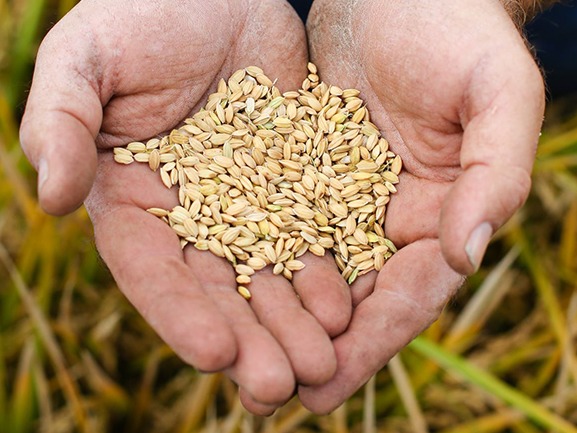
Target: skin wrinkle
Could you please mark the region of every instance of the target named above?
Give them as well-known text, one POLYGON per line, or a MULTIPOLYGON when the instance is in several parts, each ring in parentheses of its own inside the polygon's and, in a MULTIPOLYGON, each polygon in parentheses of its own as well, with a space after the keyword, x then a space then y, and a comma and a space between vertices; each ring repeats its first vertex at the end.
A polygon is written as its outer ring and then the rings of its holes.
MULTIPOLYGON (((426 313, 422 317, 428 317, 427 322, 432 323, 440 314, 449 299, 452 298, 464 281, 464 276, 459 276, 449 268, 447 264, 442 261, 442 266, 446 269, 440 269, 437 265, 426 273, 435 274, 439 274, 433 281, 444 281, 435 287, 429 287, 424 291, 418 284, 419 277, 414 278, 404 282, 406 289, 399 289, 399 287, 387 288, 387 282, 383 280, 383 275, 377 277, 375 290, 396 298, 403 302, 409 310, 426 313), (451 270, 447 275, 452 278, 457 276, 459 283, 458 285, 452 284, 446 285, 442 276, 447 270, 451 270)), ((434 253, 440 255, 440 246, 438 238, 424 238, 422 242, 428 243, 435 246, 434 253)), ((392 272, 399 272, 393 269, 392 272)))
MULTIPOLYGON (((492 209, 488 210, 488 213, 498 215, 508 214, 507 209, 519 209, 526 200, 530 192, 531 180, 531 175, 522 168, 507 165, 501 166, 490 166, 491 170, 495 173, 495 176, 501 176, 508 179, 503 183, 507 185, 510 191, 506 196, 497 196, 497 202, 492 203, 492 209)), ((487 164, 472 164, 470 168, 480 165, 482 166, 487 164)), ((493 231, 497 228, 493 222, 493 231)), ((499 221, 499 226, 501 225, 502 221, 499 221)))
MULTIPOLYGON (((509 82, 505 82, 500 86, 494 89, 494 93, 481 102, 472 102, 472 98, 468 95, 476 91, 477 95, 481 92, 474 90, 478 87, 485 89, 488 87, 482 81, 474 85, 472 84, 467 87, 468 91, 467 93, 469 113, 466 113, 463 121, 466 127, 475 127, 470 123, 486 122, 486 118, 495 118, 503 108, 497 103, 503 92, 507 93, 509 86, 509 82)), ((493 152, 483 154, 485 161, 492 165, 507 166, 513 167, 518 166, 520 161, 516 158, 511 161, 504 161, 503 156, 493 152)), ((464 148, 461 157, 461 166, 466 170, 471 163, 480 163, 473 148, 471 149, 475 154, 472 160, 469 160, 470 154, 468 148, 464 148)), ((532 145, 532 153, 527 155, 527 160, 521 165, 530 173, 537 148, 537 139, 532 145)), ((476 68, 474 74, 478 74, 481 68, 476 68)), ((489 143, 492 137, 485 137, 489 143)), ((476 81, 474 76, 472 82, 476 81)), ((476 142, 480 141, 478 136, 476 142)), ((507 172, 507 169, 502 172, 507 172)))
POLYGON ((487 86, 486 79, 488 64, 491 58, 491 53, 486 53, 480 57, 472 69, 473 73, 469 77, 468 81, 465 87, 466 90, 463 95, 462 107, 464 107, 464 111, 460 119, 464 130, 471 120, 480 117, 485 112, 491 110, 495 111, 494 102, 507 87, 507 83, 503 83, 497 88, 487 86), (483 103, 479 103, 479 93, 487 94, 487 90, 492 90, 494 94, 483 98, 483 103))
MULTIPOLYGON (((401 296, 393 291, 377 289, 373 297, 389 296, 398 299, 401 305, 396 309, 394 314, 383 314, 377 318, 374 318, 370 325, 371 333, 378 329, 381 339, 374 344, 387 347, 387 350, 379 350, 378 356, 374 356, 374 347, 365 345, 358 345, 345 352, 340 352, 340 362, 347 365, 362 365, 369 366, 359 378, 353 371, 346 370, 345 376, 340 378, 341 383, 355 384, 355 389, 367 382, 374 372, 383 368, 394 354, 408 343, 402 329, 412 329, 412 323, 408 324, 404 322, 412 322, 412 318, 419 314, 418 312, 424 310, 414 300, 401 296)), ((420 327, 413 329, 410 335, 410 339, 414 338, 430 325, 436 318, 435 313, 426 312, 427 321, 421 321, 420 327)), ((362 328, 355 327, 356 334, 363 332, 362 328)), ((362 301, 356 308, 363 309, 362 301)))
MULTIPOLYGON (((249 18, 249 13, 247 12, 243 17, 243 18, 239 20, 237 14, 232 14, 235 24, 232 28, 238 28, 238 34, 243 35, 247 26, 247 22, 249 18)), ((234 55, 233 63, 236 64, 238 63, 238 54, 237 50, 239 38, 233 38, 232 41, 231 51, 234 55)), ((243 2, 243 6, 240 10, 244 12, 246 9, 246 2, 243 2)), ((201 100, 205 100, 209 94, 209 88, 206 93, 201 100)), ((229 10, 231 7, 231 1, 235 0, 229 0, 228 2, 229 10)), ((221 64, 221 70, 223 65, 226 61, 221 64)))
MULTIPOLYGON (((94 67, 96 71, 96 77, 101 76, 101 69, 97 67, 95 63, 92 63, 93 58, 85 59, 91 61, 89 66, 83 70, 73 63, 64 65, 62 67, 70 67, 75 74, 75 78, 68 85, 75 88, 70 92, 73 99, 76 94, 81 93, 85 91, 85 86, 93 90, 95 95, 99 95, 98 83, 93 79, 88 78, 93 74, 86 72, 94 67)), ((57 37, 54 28, 46 38, 46 45, 40 48, 38 55, 38 63, 45 63, 55 47, 65 46, 68 52, 71 45, 68 41, 68 36, 65 31, 62 36, 57 37), (59 40, 62 37, 63 41, 59 40)), ((71 116, 87 129, 94 138, 97 134, 99 125, 95 125, 95 129, 90 127, 75 110, 70 109, 59 104, 55 107, 48 107, 54 112, 60 112, 71 116)), ((69 56, 73 58, 78 54, 75 52, 69 52, 69 56)), ((74 108, 82 108, 83 110, 86 108, 84 105, 80 107, 76 106, 74 108)), ((35 106, 31 106, 32 110, 36 110, 35 106)), ((92 50, 96 47, 91 43, 92 50)))
MULTIPOLYGON (((368 107, 369 105, 374 117, 384 117, 384 121, 377 122, 378 125, 389 123, 394 129, 385 129, 384 135, 391 145, 396 154, 400 154, 403 159, 403 165, 411 173, 418 177, 435 181, 443 182, 452 181, 456 179, 460 173, 460 168, 454 164, 444 165, 440 163, 431 167, 431 164, 425 162, 426 158, 419 158, 407 145, 407 140, 401 131, 400 122, 409 125, 413 130, 416 136, 422 137, 422 133, 417 132, 417 128, 412 126, 421 119, 417 117, 410 122, 407 120, 394 121, 396 112, 385 108, 381 99, 376 97, 370 96, 366 98, 368 107), (442 171, 438 170, 440 168, 444 169, 442 171)), ((367 82, 370 89, 369 95, 376 95, 376 90, 371 82, 367 82)), ((442 136, 442 132, 430 129, 433 134, 442 136)), ((436 154, 441 150, 432 148, 431 151, 436 154)), ((426 143, 431 142, 426 139, 421 139, 426 143)), ((444 157, 440 161, 449 159, 444 157)), ((428 130, 424 126, 421 128, 428 130)))
MULTIPOLYGON (((94 83, 96 94, 99 95, 103 110, 114 96, 114 91, 119 80, 119 70, 115 67, 109 67, 118 64, 118 59, 122 59, 122 53, 119 53, 119 49, 116 44, 110 50, 106 49, 106 56, 103 56, 102 46, 106 46, 104 40, 99 32, 94 31, 94 28, 100 28, 100 26, 93 27, 87 26, 87 31, 90 31, 90 36, 84 39, 90 41, 90 48, 87 52, 91 53, 87 63, 84 64, 90 76, 94 77, 94 83), (112 53, 116 57, 115 61, 104 62, 105 58, 109 60, 112 53)), ((86 16, 79 8, 78 17, 78 22, 92 21, 92 16, 86 16)), ((111 20, 116 21, 115 14, 108 12, 107 15, 111 20)), ((109 11, 109 8, 104 3, 103 8, 109 11)), ((104 23, 108 23, 107 19, 104 23)))
MULTIPOLYGON (((375 116, 386 118, 379 123, 384 130, 385 135, 395 151, 403 156, 404 166, 412 172, 420 176, 434 180, 448 181, 453 180, 457 177, 460 171, 456 163, 447 164, 445 161, 457 160, 457 157, 439 156, 439 150, 455 148, 457 146, 447 146, 447 134, 455 136, 455 140, 459 140, 462 129, 455 121, 443 117, 448 126, 446 131, 431 129, 424 125, 420 126, 421 116, 416 113, 409 119, 406 115, 406 110, 401 111, 393 109, 389 105, 386 109, 383 104, 384 98, 377 97, 381 83, 367 78, 366 67, 375 64, 369 56, 380 49, 370 44, 370 49, 361 50, 359 64, 364 64, 363 73, 364 81, 370 90, 366 99, 369 106, 377 104, 379 108, 371 107, 371 111, 375 116), (429 154, 419 156, 405 143, 415 141, 415 137, 428 144, 429 154), (432 163, 430 153, 438 159, 438 165, 432 163), (390 122, 395 134, 391 134, 391 128, 386 126, 390 122), (439 167, 446 170, 440 171, 436 168, 439 167), (401 146, 402 150, 396 148, 397 145, 401 146), (453 170, 446 169, 455 166, 453 170), (442 145, 438 144, 442 141, 442 145)), ((360 36, 356 39, 362 39, 362 35, 367 32, 366 28, 367 22, 363 20, 357 19, 360 36)), ((372 78, 383 76, 384 71, 375 71, 371 74, 372 78)), ((404 16, 411 20, 409 11, 403 9, 403 15, 398 21, 402 21, 404 16)), ((413 45, 422 45, 421 40, 414 40, 413 45)), ((413 66, 407 65, 404 69, 411 70, 413 66)), ((386 99, 389 100, 393 95, 389 92, 386 99)), ((459 119, 456 112, 454 118, 459 119)), ((365 16, 361 12, 359 16, 365 16)), ((412 37, 417 38, 416 34, 412 37)))
POLYGON ((384 229, 388 236, 392 237, 398 247, 403 247, 413 242, 417 239, 437 239, 438 218, 431 218, 423 220, 421 215, 434 215, 439 214, 440 207, 444 198, 445 190, 450 187, 450 183, 441 184, 439 188, 430 192, 427 200, 422 200, 420 196, 411 192, 410 186, 414 186, 418 190, 421 186, 422 180, 410 174, 408 174, 399 185, 399 194, 405 194, 405 201, 402 203, 392 200, 387 211, 389 216, 387 218, 384 229), (406 226, 414 227, 412 231, 408 233, 405 230, 406 226), (413 210, 407 214, 404 213, 407 207, 413 210), (409 184, 409 178, 416 182, 409 184))
MULTIPOLYGON (((224 65, 227 61, 227 57, 224 52, 226 43, 221 43, 217 51, 213 45, 210 50, 199 44, 198 49, 188 48, 209 56, 216 60, 216 67, 210 68, 195 75, 194 79, 183 77, 178 81, 172 84, 172 93, 178 97, 166 95, 171 89, 165 88, 155 91, 163 94, 167 102, 163 103, 156 99, 153 104, 158 112, 157 118, 166 119, 164 132, 168 132, 180 122, 199 109, 207 95, 216 88, 216 81, 222 73, 224 65), (180 118, 179 122, 174 123, 167 120, 180 118), (201 89, 203 93, 199 98, 198 91, 201 89), (207 89, 208 82, 213 84, 207 89)), ((117 119, 116 111, 121 111, 126 114, 127 107, 141 107, 147 115, 151 116, 150 105, 147 101, 155 93, 150 90, 156 86, 154 79, 148 81, 147 86, 131 90, 132 83, 119 81, 115 84, 114 96, 105 108, 105 117, 99 141, 99 145, 111 147, 130 141, 146 139, 158 135, 159 130, 153 132, 148 128, 140 128, 137 120, 143 116, 139 114, 139 110, 135 110, 136 114, 129 119, 135 119, 134 126, 130 126, 129 121, 118 120, 111 124, 109 119, 117 119), (145 98, 142 103, 138 103, 138 97, 141 93, 145 98)), ((152 61, 164 52, 164 41, 153 39, 153 43, 146 46, 146 50, 141 56, 152 61)), ((194 65, 189 65, 195 59, 181 58, 176 58, 167 66, 174 70, 193 70, 194 65)), ((161 33, 175 31, 169 27, 165 19, 155 24, 161 33)), ((232 34, 238 16, 234 15, 230 20, 225 20, 232 34)), ((136 8, 140 14, 146 16, 151 13, 148 8, 142 6, 136 8)), ((152 30, 145 25, 138 33, 149 39, 144 35, 152 30)), ((199 25, 192 18, 188 24, 193 28, 199 25)), ((113 58, 115 64, 122 64, 121 59, 113 58)), ((129 75, 131 71, 123 70, 121 75, 129 75)), ((230 16, 230 10, 221 12, 230 16)), ((163 4, 158 2, 156 9, 163 4)), ((179 14, 177 10, 170 14, 179 14)), ((163 11, 156 11, 157 15, 163 11)))
MULTIPOLYGON (((262 24, 262 20, 258 19, 260 16, 260 9, 266 6, 266 1, 256 3, 252 2, 251 3, 242 24, 243 29, 249 27, 251 28, 252 35, 245 35, 243 31, 239 34, 249 38, 255 34, 262 34, 264 29, 262 24)), ((257 45, 244 43, 243 50, 244 48, 243 57, 249 57, 254 64, 263 64, 260 60, 260 52, 257 45)), ((239 40, 235 40, 235 44, 239 44, 239 40)), ((238 59, 235 59, 236 63, 238 63, 238 59)), ((237 53, 234 49, 233 52, 237 53)))
MULTIPOLYGON (((357 0, 342 0, 335 2, 332 8, 326 13, 314 15, 314 20, 309 20, 307 26, 313 28, 323 26, 324 21, 329 23, 330 39, 337 41, 339 45, 336 49, 344 59, 339 67, 342 75, 348 79, 360 77, 364 77, 364 71, 362 67, 355 67, 356 60, 352 57, 358 53, 358 48, 356 45, 356 39, 352 32, 352 20, 354 8, 357 4, 357 0), (342 72, 343 65, 347 68, 347 72, 342 72)), ((317 62, 317 58, 322 61, 327 61, 327 58, 323 59, 323 53, 317 53, 316 48, 319 44, 318 40, 311 40, 309 44, 312 60, 317 62)), ((357 80, 353 82, 340 83, 349 87, 358 88, 358 82, 363 80, 357 80)), ((319 33, 309 31, 309 38, 311 33, 314 37, 319 33)), ((322 70, 330 71, 329 67, 322 70)))
MULTIPOLYGON (((100 40, 96 32, 94 32, 91 26, 87 26, 83 31, 88 33, 82 41, 90 46, 83 51, 91 53, 88 57, 76 52, 70 52, 72 48, 76 46, 75 35, 69 35, 66 27, 59 21, 46 36, 42 44, 39 49, 39 55, 44 52, 44 48, 52 45, 59 48, 63 46, 68 53, 68 58, 73 59, 80 56, 85 62, 82 64, 76 62, 66 65, 74 71, 91 87, 96 95, 102 96, 105 92, 102 92, 105 74, 103 70, 98 41, 100 40), (55 40, 57 34, 62 41, 55 40)), ((81 8, 77 6, 70 11, 68 19, 80 22, 84 20, 90 20, 90 17, 84 18, 81 8)), ((100 101, 103 106, 109 100, 105 98, 100 101)))

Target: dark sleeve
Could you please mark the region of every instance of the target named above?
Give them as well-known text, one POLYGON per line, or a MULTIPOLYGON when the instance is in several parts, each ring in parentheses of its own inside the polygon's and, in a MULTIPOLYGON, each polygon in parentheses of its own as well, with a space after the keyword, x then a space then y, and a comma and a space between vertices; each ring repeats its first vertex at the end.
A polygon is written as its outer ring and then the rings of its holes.
POLYGON ((313 0, 289 0, 290 3, 297 12, 303 21, 304 22, 305 22, 312 4, 313 0))

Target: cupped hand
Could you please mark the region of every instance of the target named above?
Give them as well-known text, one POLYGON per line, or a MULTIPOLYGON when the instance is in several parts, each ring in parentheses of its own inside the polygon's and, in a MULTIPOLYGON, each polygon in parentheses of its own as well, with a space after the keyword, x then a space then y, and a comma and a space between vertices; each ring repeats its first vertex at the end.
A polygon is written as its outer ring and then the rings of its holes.
POLYGON ((491 236, 524 202, 530 189, 530 175, 544 110, 544 93, 541 75, 516 28, 498 1, 411 0, 400 2, 377 0, 316 0, 307 23, 311 58, 318 65, 323 81, 360 89, 371 113, 371 119, 383 132, 394 152, 400 154, 404 163, 397 194, 392 198, 387 211, 385 232, 400 248, 380 272, 360 278, 352 287, 354 311, 348 330, 334 340, 338 365, 336 374, 328 383, 318 386, 300 386, 299 398, 311 410, 322 413, 332 410, 352 394, 406 344, 435 320, 446 303, 463 282, 463 276, 474 272, 479 266, 491 236))
POLYGON ((237 294, 233 268, 223 260, 188 246, 183 253, 176 235, 160 220, 144 211, 151 206, 169 208, 177 204, 177 192, 163 187, 158 174, 141 165, 120 166, 112 160, 112 148, 136 140, 145 140, 170 130, 204 104, 207 95, 215 90, 218 79, 228 77, 237 69, 254 64, 263 67, 268 76, 277 78, 281 90, 297 89, 306 73, 307 51, 303 24, 284 0, 204 1, 196 0, 158 1, 83 0, 50 31, 39 49, 33 82, 21 129, 21 141, 28 158, 39 171, 39 200, 48 213, 63 214, 76 209, 84 200, 94 226, 97 247, 125 295, 181 358, 204 372, 224 371, 239 385, 243 404, 254 413, 269 414, 293 395, 297 383, 316 385, 326 382, 335 372, 336 360, 330 337, 344 331, 351 313, 350 291, 329 258, 304 257, 307 267, 294 278, 293 286, 267 269, 255 275, 250 286, 253 298, 249 304, 237 294))

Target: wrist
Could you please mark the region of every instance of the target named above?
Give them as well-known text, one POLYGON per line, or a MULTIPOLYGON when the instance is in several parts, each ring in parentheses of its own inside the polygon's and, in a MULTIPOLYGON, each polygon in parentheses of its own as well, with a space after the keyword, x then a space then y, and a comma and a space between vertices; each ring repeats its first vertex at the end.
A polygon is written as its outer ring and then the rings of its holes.
POLYGON ((537 14, 558 2, 557 0, 499 0, 505 9, 518 28, 521 28, 537 14))

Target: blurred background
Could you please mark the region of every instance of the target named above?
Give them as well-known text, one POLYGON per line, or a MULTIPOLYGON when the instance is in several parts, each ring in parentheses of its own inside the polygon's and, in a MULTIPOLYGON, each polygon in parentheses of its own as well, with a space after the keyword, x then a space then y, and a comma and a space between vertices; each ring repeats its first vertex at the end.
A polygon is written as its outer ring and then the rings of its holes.
POLYGON ((0 433, 137 432, 141 433, 236 432, 363 432, 522 433, 555 432, 577 433, 577 138, 577 16, 574 2, 567 2, 547 12, 528 26, 528 34, 547 76, 550 101, 535 166, 533 190, 527 204, 494 238, 481 271, 471 278, 435 324, 396 357, 361 390, 330 416, 313 416, 294 400, 267 420, 249 415, 240 406, 234 385, 220 375, 202 375, 178 360, 124 299, 95 251, 90 223, 83 209, 63 218, 48 217, 38 209, 35 194, 36 175, 21 152, 18 140, 19 120, 23 110, 37 46, 47 30, 75 4, 76 0, 0 0, 0 433))

